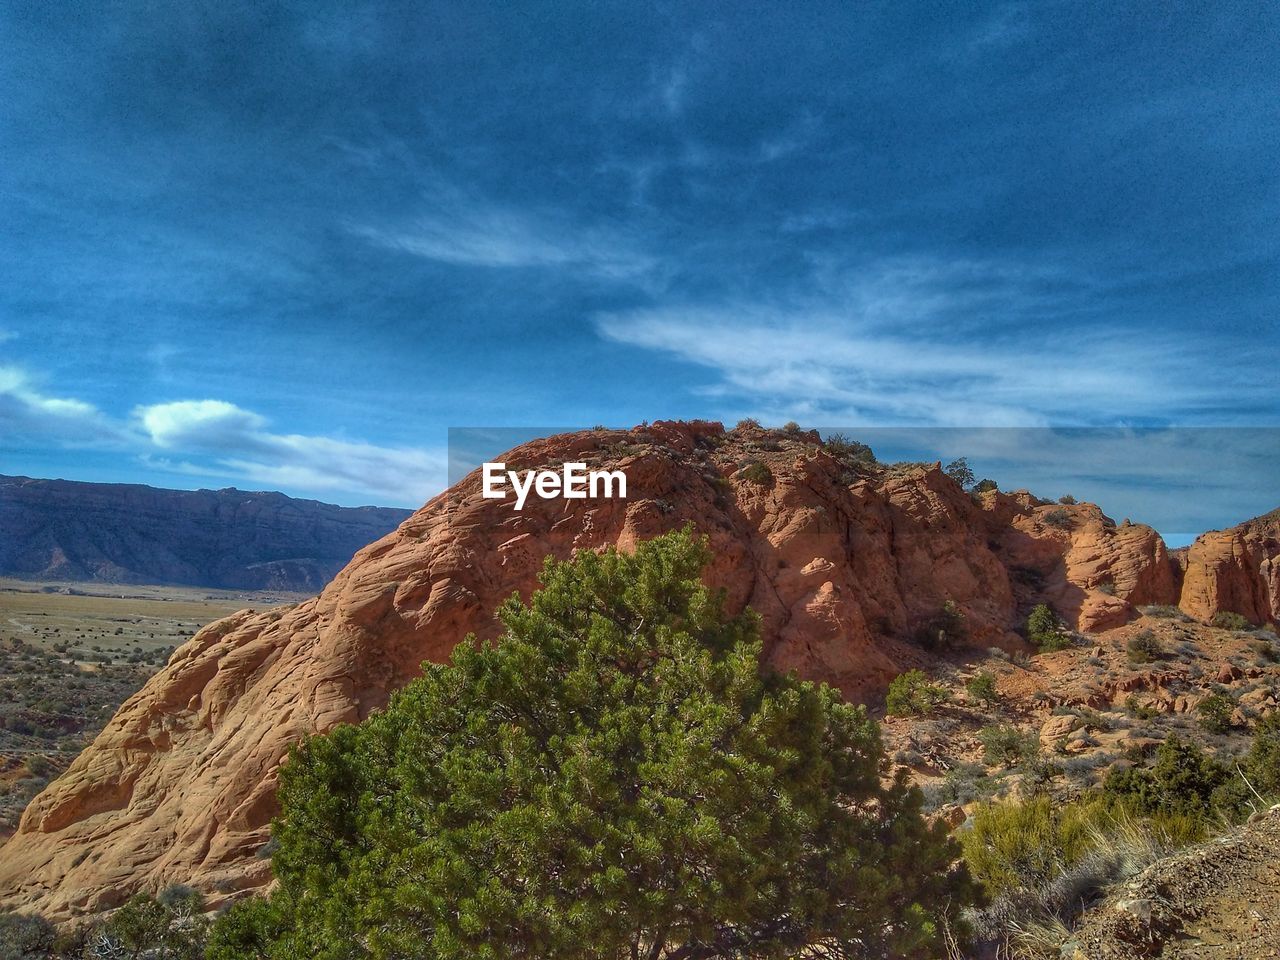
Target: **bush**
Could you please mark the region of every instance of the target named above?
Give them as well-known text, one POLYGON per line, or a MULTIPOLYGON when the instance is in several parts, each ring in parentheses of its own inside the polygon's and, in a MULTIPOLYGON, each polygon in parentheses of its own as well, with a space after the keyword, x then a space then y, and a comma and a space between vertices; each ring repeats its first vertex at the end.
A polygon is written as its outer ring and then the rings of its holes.
POLYGON ((1075 863, 1089 850, 1089 827, 1098 814, 1097 809, 1078 805, 1059 806, 1049 796, 1040 796, 1023 803, 987 803, 976 810, 971 819, 971 828, 960 837, 965 858, 971 874, 993 897, 1019 889, 1043 887, 1064 867, 1075 863))
POLYGON ((737 422, 734 429, 737 431, 760 430, 761 426, 760 422, 756 419, 752 418, 743 418, 737 422))
POLYGON ((1069 494, 1065 494, 1058 499, 1058 504, 1069 505, 1074 505, 1078 502, 1075 497, 1069 494))
POLYGON ((203 957, 208 925, 200 912, 203 908, 203 899, 189 888, 176 888, 183 892, 167 897, 167 903, 146 894, 136 894, 110 916, 95 932, 100 941, 113 946, 118 952, 105 955, 135 957, 156 955, 173 960, 198 960, 203 957))
POLYGON ((998 485, 996 481, 988 478, 984 478, 976 483, 973 488, 973 493, 983 493, 998 490, 998 485))
POLYGON ((918 669, 913 669, 891 680, 886 696, 886 713, 896 716, 921 716, 929 713, 935 708, 946 702, 948 698, 947 692, 941 687, 930 683, 926 675, 918 669))
POLYGON ((1145 616, 1162 619, 1175 619, 1184 621, 1190 619, 1177 606, 1167 605, 1148 605, 1139 608, 1140 612, 1145 616))
POLYGON ((1041 603, 1032 610, 1026 622, 1025 628, 1027 639, 1043 653, 1047 653, 1065 649, 1071 646, 1071 642, 1064 630, 1061 621, 1047 604, 1041 603))
POLYGON ((871 447, 864 443, 853 440, 840 433, 831 435, 823 441, 823 448, 833 457, 846 463, 865 466, 874 466, 877 462, 875 455, 871 447))
POLYGON ((1252 624, 1241 614, 1229 611, 1220 611, 1213 616, 1211 622, 1212 626, 1222 629, 1236 631, 1244 631, 1252 629, 1252 624))
POLYGON ((1059 944, 1070 935, 1067 923, 1107 888, 1133 876, 1159 858, 1197 838, 1195 831, 1188 833, 1186 823, 1175 818, 1141 818, 1119 802, 1092 793, 1062 804, 1042 795, 1021 803, 986 804, 973 813, 970 829, 961 836, 966 864, 992 897, 990 908, 971 914, 978 932, 998 941, 1005 941, 1013 930, 1016 941, 1039 927, 1059 930, 1049 949, 998 954, 1002 956, 1057 957, 1059 944))
POLYGON ((1145 629, 1133 637, 1126 644, 1127 657, 1131 664, 1144 664, 1160 659, 1164 654, 1163 646, 1153 632, 1145 629))
POLYGON ((45 777, 52 771, 53 765, 46 757, 38 754, 30 754, 25 761, 25 767, 29 775, 36 778, 41 778, 45 777))
POLYGON ((756 461, 749 464, 739 471, 739 476, 744 480, 764 486, 772 485, 775 477, 768 465, 760 461, 756 461))
POLYGON ((964 642, 968 634, 965 615, 958 605, 947 599, 937 614, 919 626, 916 631, 915 640, 921 646, 929 650, 946 649, 958 646, 964 642))
POLYGON ((687 530, 640 544, 633 554, 583 551, 568 563, 549 562, 527 607, 515 596, 499 608, 505 634, 495 643, 462 642, 446 664, 431 664, 367 721, 306 739, 282 766, 273 872, 278 882, 268 906, 237 914, 240 936, 264 939, 275 956, 335 957, 350 943, 369 955, 445 960, 539 957, 580 960, 638 955, 711 956, 771 957, 818 951, 911 957, 938 956, 948 915, 973 897, 967 876, 950 866, 959 849, 921 815, 923 796, 900 775, 882 782, 886 764, 876 723, 829 688, 761 671, 758 620, 750 611, 730 617, 700 579, 711 553, 687 530))
POLYGON ((1008 724, 1000 724, 986 727, 979 731, 977 736, 984 749, 984 762, 990 766, 1002 766, 1010 768, 1030 760, 1038 755, 1039 745, 1037 737, 1031 733, 1024 733, 1015 726, 1008 724))
POLYGON ((1218 810, 1230 816, 1238 813, 1238 802, 1233 794, 1232 776, 1222 764, 1193 744, 1171 734, 1157 749, 1153 764, 1146 768, 1136 767, 1112 771, 1103 783, 1106 795, 1122 800, 1139 814, 1186 817, 1202 830, 1218 810))
POLYGON ((0 960, 41 960, 52 955, 56 937, 56 928, 42 917, 15 913, 0 913, 0 960))
POLYGON ((990 707, 996 705, 1000 700, 995 676, 987 671, 980 671, 966 682, 966 691, 970 699, 976 703, 980 703, 990 707))
POLYGON ((1072 525, 1072 516, 1069 511, 1062 509, 1056 509, 1047 512, 1040 518, 1045 525, 1061 529, 1070 528, 1072 525))
POLYGON ((1280 713, 1272 713, 1258 722, 1255 728, 1249 751, 1246 757, 1244 767, 1250 782, 1254 788, 1265 797, 1272 800, 1280 798, 1280 713))
POLYGON ((1232 727, 1231 716, 1235 708, 1234 702, 1227 695, 1220 693, 1214 693, 1202 700, 1197 707, 1197 713, 1200 726, 1207 732, 1213 734, 1223 734, 1232 727))

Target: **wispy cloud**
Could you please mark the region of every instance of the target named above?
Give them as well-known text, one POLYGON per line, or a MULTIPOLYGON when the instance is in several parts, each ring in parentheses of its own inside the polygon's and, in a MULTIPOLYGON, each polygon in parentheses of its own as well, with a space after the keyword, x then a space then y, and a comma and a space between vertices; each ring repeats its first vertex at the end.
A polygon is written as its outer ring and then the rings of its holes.
POLYGON ((617 225, 577 223, 562 214, 505 207, 446 186, 434 188, 423 212, 407 220, 380 224, 356 223, 348 227, 353 234, 381 247, 448 264, 494 268, 546 268, 571 267, 610 279, 639 278, 658 267, 659 258, 646 251, 635 235, 617 225))
POLYGON ((704 393, 738 400, 745 409, 868 424, 919 424, 969 426, 1112 423, 1189 417, 1218 408, 1221 392, 1194 377, 1199 358, 1193 344, 1130 333, 1016 322, 1055 305, 1062 310, 1073 300, 1059 289, 1041 294, 1046 278, 1034 271, 973 265, 890 264, 850 282, 828 282, 825 293, 809 301, 777 305, 740 302, 716 305, 666 306, 598 316, 597 331, 609 340, 660 352, 715 371, 719 378, 701 389, 704 393))
POLYGON ((0 366, 0 435, 19 440, 26 438, 46 442, 98 447, 119 445, 127 439, 127 431, 122 425, 114 423, 93 405, 75 398, 53 395, 37 385, 25 371, 15 366, 0 366))

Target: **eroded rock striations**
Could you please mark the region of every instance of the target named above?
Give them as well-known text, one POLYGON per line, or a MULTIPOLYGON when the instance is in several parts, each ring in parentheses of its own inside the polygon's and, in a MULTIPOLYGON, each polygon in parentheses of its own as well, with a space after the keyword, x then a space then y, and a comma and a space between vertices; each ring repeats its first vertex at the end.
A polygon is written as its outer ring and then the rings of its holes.
POLYGON ((1186 613, 1204 620, 1223 610, 1239 613, 1254 624, 1280 621, 1280 509, 1227 530, 1205 533, 1188 550, 1180 604, 1186 613))
POLYGON ((0 576, 40 579, 183 585, 233 589, 263 589, 304 592, 319 591, 350 559, 355 551, 391 530, 409 515, 411 511, 377 507, 348 508, 271 493, 246 492, 233 489, 188 491, 166 490, 140 485, 104 484, 0 476, 0 576))
POLYGON ((834 458, 821 448, 816 434, 770 432, 694 422, 570 434, 525 444, 503 457, 511 470, 550 466, 569 460, 626 471, 627 499, 531 500, 517 513, 508 500, 483 499, 476 473, 427 504, 394 532, 360 551, 316 599, 267 613, 242 612, 204 628, 119 712, 93 744, 28 807, 17 832, 0 853, 0 897, 8 906, 33 907, 55 917, 110 908, 134 890, 187 882, 206 891, 214 904, 269 882, 269 861, 259 855, 269 838, 277 771, 290 745, 309 732, 363 719, 419 673, 422 660, 442 660, 469 632, 492 638, 496 605, 513 592, 530 593, 544 558, 615 545, 623 548, 689 522, 710 538, 716 559, 709 575, 735 610, 749 604, 760 613, 769 663, 836 684, 849 698, 877 697, 890 677, 924 658, 914 638, 952 600, 965 615, 965 644, 1020 647, 1015 629, 1033 603, 1048 598, 1063 615, 1092 629, 1125 619, 1133 603, 1174 603, 1178 576, 1158 536, 1147 527, 1114 525, 1091 505, 1072 506, 1064 518, 1026 493, 969 495, 935 466, 871 471, 834 458))

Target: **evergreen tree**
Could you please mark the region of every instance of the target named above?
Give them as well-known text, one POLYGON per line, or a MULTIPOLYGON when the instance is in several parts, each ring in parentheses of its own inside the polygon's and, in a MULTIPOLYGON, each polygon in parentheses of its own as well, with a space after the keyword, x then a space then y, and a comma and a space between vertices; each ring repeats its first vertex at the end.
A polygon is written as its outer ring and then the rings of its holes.
POLYGON ((271 902, 232 911, 213 936, 220 958, 424 958, 430 960, 709 960, 713 958, 920 958, 942 956, 942 921, 973 897, 944 827, 928 827, 921 814, 922 796, 902 778, 883 784, 886 765, 876 723, 827 687, 761 672, 757 620, 751 612, 729 617, 699 578, 710 553, 687 530, 643 543, 633 555, 583 553, 570 563, 547 562, 540 590, 527 607, 514 597, 500 609, 506 633, 496 644, 462 643, 448 665, 432 665, 369 721, 306 740, 283 768, 274 870, 280 882, 271 902))

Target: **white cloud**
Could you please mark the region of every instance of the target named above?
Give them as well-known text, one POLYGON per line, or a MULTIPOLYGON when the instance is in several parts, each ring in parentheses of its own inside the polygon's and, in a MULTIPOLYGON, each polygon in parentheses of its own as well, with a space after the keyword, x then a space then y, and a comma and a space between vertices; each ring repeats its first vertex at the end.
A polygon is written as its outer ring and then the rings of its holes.
POLYGON ((1178 417, 1218 407, 1221 391, 1194 375, 1200 360, 1185 339, 1163 341, 1135 332, 1102 333, 1043 322, 1045 312, 1061 308, 1060 277, 998 265, 907 262, 887 264, 852 281, 839 274, 826 277, 813 301, 776 306, 745 303, 643 309, 597 317, 597 330, 607 339, 660 352, 715 371, 719 378, 702 389, 705 394, 741 400, 747 413, 797 415, 848 424, 921 424, 967 426, 1112 423, 1127 419, 1178 417), (1025 316, 1039 316, 1041 323, 1018 323, 1025 316))
POLYGON ((175 448, 195 446, 221 448, 227 445, 235 446, 243 443, 245 438, 262 429, 266 422, 263 417, 224 401, 214 400, 200 400, 167 403, 137 408, 136 414, 154 443, 162 448, 175 448))
POLYGON ((154 469, 182 475, 222 478, 282 489, 294 495, 342 494, 345 501, 359 497, 416 507, 446 486, 446 456, 429 450, 381 446, 356 440, 273 432, 264 416, 219 399, 186 400, 137 407, 128 421, 110 417, 88 402, 39 390, 25 371, 13 366, 0 366, 0 450, 8 443, 36 443, 78 449, 108 449, 133 452, 141 462, 154 469))
MULTIPOLYGON (((444 486, 445 457, 414 448, 396 448, 319 436, 273 433, 263 416, 222 400, 207 399, 182 401, 139 407, 134 414, 155 447, 210 457, 224 475, 236 476, 261 484, 311 492, 355 490, 390 497, 401 503, 421 503, 444 486)), ((192 464, 184 464, 181 472, 191 472, 192 464)))

